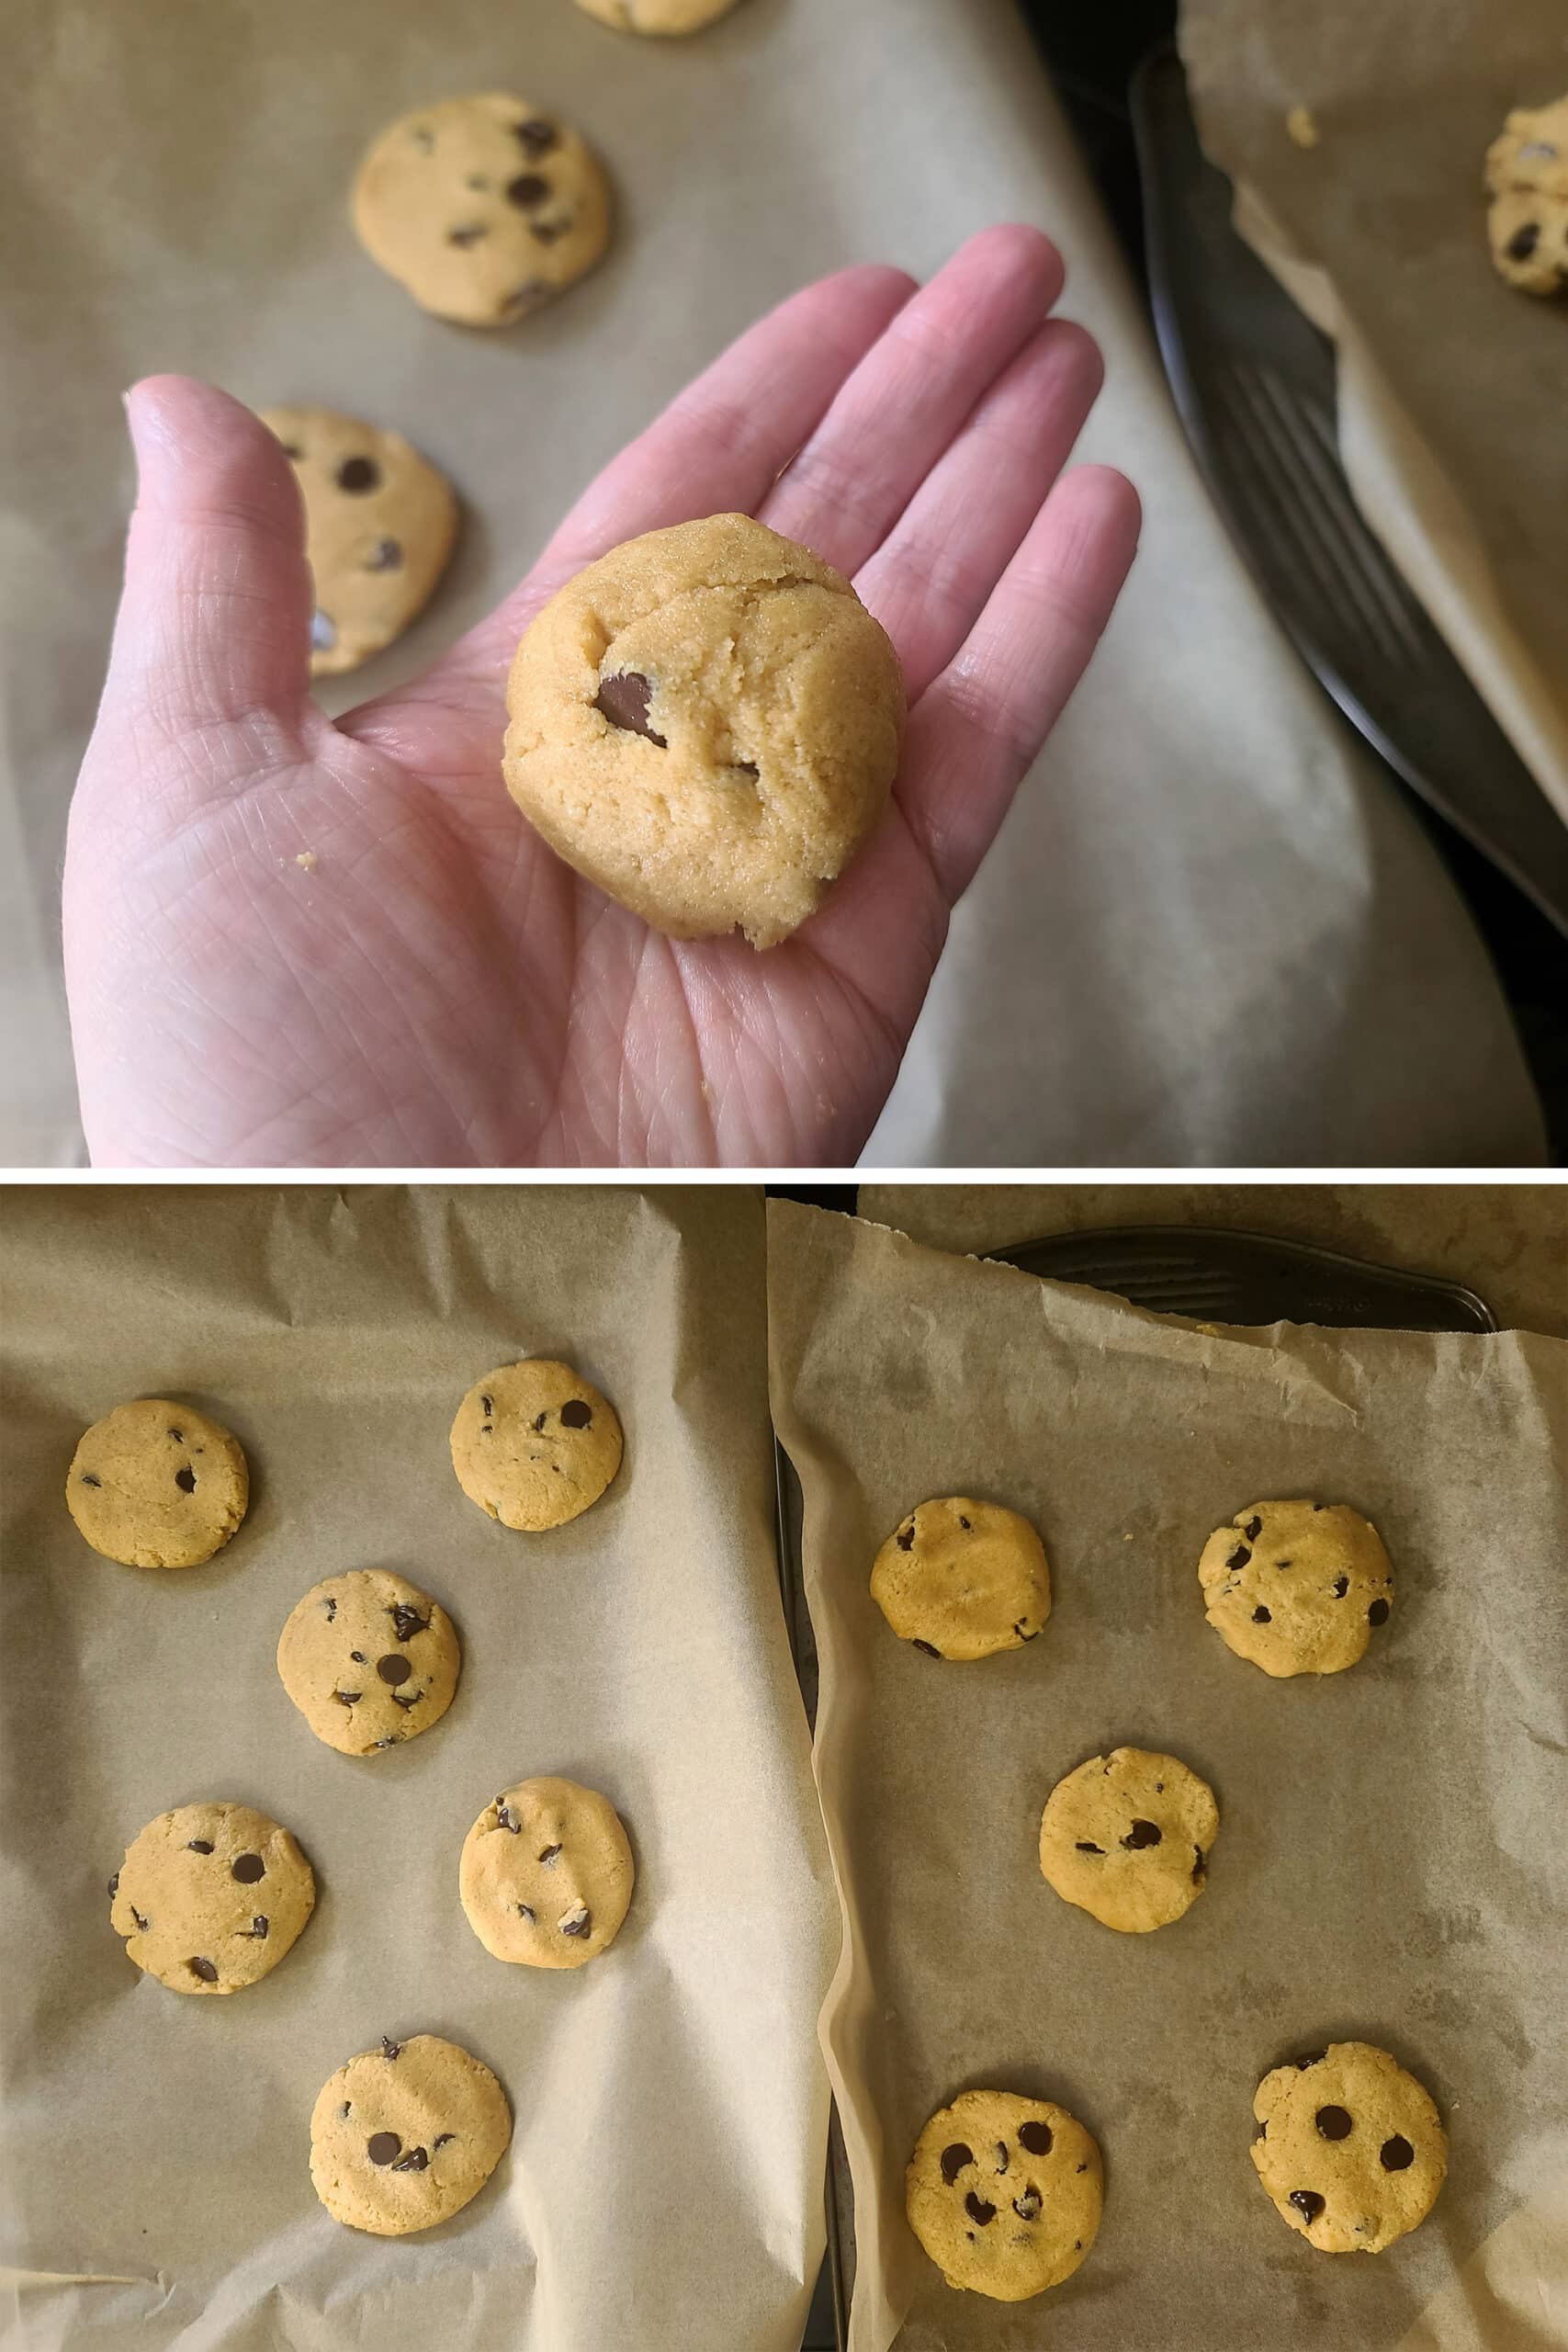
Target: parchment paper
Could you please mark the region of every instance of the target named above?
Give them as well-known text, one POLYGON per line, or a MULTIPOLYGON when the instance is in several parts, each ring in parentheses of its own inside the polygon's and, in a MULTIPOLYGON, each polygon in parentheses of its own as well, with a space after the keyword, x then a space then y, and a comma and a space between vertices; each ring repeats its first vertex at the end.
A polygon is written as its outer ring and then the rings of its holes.
POLYGON ((1290 2343, 1344 2352, 1419 2343, 1428 2352, 1547 2352, 1568 2342, 1568 2247, 1559 2226, 1568 2132, 1568 2030, 1560 1984, 1568 1872, 1560 1832, 1568 1736, 1568 1344, 1528 1335, 1465 1339, 1292 1329, 1209 1332, 1009 1270, 945 1257, 873 1227, 776 1202, 769 1212, 774 1421, 805 1487, 805 1576, 822 1667, 815 1753, 847 1933, 823 2030, 853 2174, 858 2260, 851 2352, 927 2352, 1066 2345, 1075 2352, 1255 2352, 1290 2343), (925 2118, 963 2087, 991 2083, 1060 2098, 1098 2134, 1108 2168, 1104 2225, 1089 2261, 1047 2300, 1009 2308, 948 2290, 903 2222, 903 2165, 925 2118), (1344 2037, 1387 2046, 1430 2086, 1451 2130, 1452 2172, 1427 2223, 1375 2260, 1323 2256, 1286 2230, 1258 2185, 1248 2154, 1256 2082, 1280 2058, 1344 2037), (1352 1501, 1380 1525, 1400 1579, 1392 1625, 1351 1672, 1279 1684, 1231 1654, 1204 1622, 1195 1571, 1203 1538, 1246 1502, 1296 1493, 1352 1501), (1148 1938, 1120 1937, 1055 1898, 1038 1874, 1038 1816, 1058 1777, 1119 1742, 1168 1748, 1212 1781, 1222 1813, 1208 1892, 1182 1921, 1148 1938), (918 1499, 963 1489, 1014 1505, 1041 1527, 1053 1569, 1054 1614, 1037 1643, 972 1668, 937 1663, 894 1641, 866 1589, 874 1547, 918 1499))
POLYGON ((1238 184, 1237 224, 1304 309, 1339 345, 1339 436, 1351 482, 1367 518, 1565 819, 1568 815, 1568 560, 1560 521, 1568 505, 1568 456, 1560 428, 1568 388, 1568 303, 1523 297, 1504 284, 1488 257, 1483 171, 1486 150, 1513 107, 1544 105, 1568 89, 1568 34, 1560 0, 1319 0, 1308 10, 1285 0, 1182 0, 1181 40, 1207 151, 1238 184), (1300 104, 1316 117, 1320 144, 1303 152, 1284 132, 1285 112, 1300 104))
POLYGON ((339 710, 416 671, 513 585, 577 490, 682 383, 765 309, 812 277, 859 260, 893 261, 926 277, 974 230, 1011 217, 1047 228, 1068 261, 1067 312, 1089 324, 1106 350, 1109 383, 1082 453, 1128 469, 1145 501, 1143 549, 1110 636, 960 913, 903 1072, 867 1154, 875 1165, 1506 1164, 1541 1158, 1540 1116, 1490 965, 1420 830, 1280 639, 1195 475, 1134 287, 1013 0, 751 0, 689 42, 618 38, 567 0, 7 0, 0 110, 0 335, 10 394, 0 407, 0 1164, 39 1165, 80 1156, 53 936, 67 799, 100 687, 132 478, 118 396, 141 372, 199 372, 251 401, 318 401, 398 425, 452 476, 466 509, 454 570, 400 644, 322 697, 339 710), (617 235, 603 266, 556 306, 509 333, 468 333, 423 316, 355 245, 344 196, 360 149, 383 121, 434 95, 511 85, 577 119, 603 153, 617 187, 617 235))
POLYGON ((761 1204, 752 1193, 310 1190, 12 1192, 5 1208, 6 1487, 3 1778, 6 2265, 0 2336, 19 2351, 332 2352, 354 2345, 386 2352, 795 2352, 820 2252, 827 2095, 814 2024, 839 1940, 778 1591, 771 1524, 761 1204), (321 2084, 355 2051, 426 2028, 462 2042, 498 2071, 514 2109, 515 2138, 492 2183, 449 2225, 400 2242, 351 2233, 318 2205, 308 2174, 308 2116, 321 2084), (109 1928, 105 1882, 146 1818, 207 1794, 250 1801, 295 1829, 319 1876, 319 1905, 298 1946, 263 1984, 223 2000, 182 2000, 136 1973, 109 1928), (556 1974, 495 1962, 466 1925, 456 1885, 461 1839, 498 1787, 555 1770, 604 1791, 626 1819, 639 1870, 631 1915, 612 1951, 582 1971, 556 1974), (465 1647, 457 1700, 438 1728, 374 1759, 345 1759, 314 1739, 277 1680, 273 1649, 288 1610, 322 1575, 371 1563, 397 1567, 451 1609, 465 1647), (253 1464, 253 1505, 241 1532, 208 1569, 160 1574, 118 1567, 85 1548, 62 1510, 62 1476, 83 1425, 137 1391, 189 1398, 235 1428, 253 1464), (571 1526, 532 1539, 492 1524, 457 1489, 446 1449, 450 1415, 470 1382, 523 1351, 566 1354, 615 1400, 626 1433, 625 1466, 603 1501, 571 1526))

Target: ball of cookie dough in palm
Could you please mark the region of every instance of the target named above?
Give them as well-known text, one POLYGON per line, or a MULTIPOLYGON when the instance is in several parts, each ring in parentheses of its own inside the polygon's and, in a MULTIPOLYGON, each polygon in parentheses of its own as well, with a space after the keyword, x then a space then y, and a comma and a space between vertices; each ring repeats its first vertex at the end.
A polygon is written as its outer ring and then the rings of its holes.
POLYGON ((1211 1787, 1181 1761, 1163 1753, 1120 1747, 1108 1757, 1092 1757, 1057 1782, 1043 1809, 1039 1847, 1041 1872, 1059 1896, 1120 1933, 1145 1933, 1172 1923, 1189 1910, 1206 1887, 1208 1859, 1218 1830, 1218 1808, 1211 1787))
POLYGON ((457 529, 457 502, 446 480, 400 435, 323 407, 281 406, 258 412, 293 464, 306 510, 307 549, 316 594, 310 637, 310 668, 313 675, 346 672, 393 642, 424 607, 449 558, 457 529))
POLYGON ((361 163, 352 196, 353 224, 367 251, 427 312, 474 327, 509 324, 536 310, 589 271, 604 254, 610 232, 611 198, 604 173, 580 133, 547 110, 516 96, 491 93, 446 100, 403 116, 379 134, 361 163))
POLYGON ((1062 2283, 1078 2267, 1095 2241, 1102 2207, 1102 2167, 1098 2143, 1071 2114, 1057 2105, 998 2090, 968 2091, 932 2117, 920 2134, 907 2173, 907 2213, 913 2233, 951 2286, 1005 2301, 1020 2301, 1062 2283))
POLYGON ((1287 2063, 1264 2077, 1253 2104, 1258 2129, 1250 2152, 1263 2185, 1282 2218, 1312 2245, 1325 2252, 1378 2252, 1417 2226, 1432 2208, 1446 2176, 1449 2143, 1435 2105, 1426 2089, 1386 2052, 1364 2042, 1343 2042, 1287 2063))
POLYGON ((1537 296, 1552 297, 1568 288, 1568 198, 1531 190, 1511 189, 1495 198, 1488 211, 1488 237, 1495 266, 1511 287, 1537 296))
POLYGON ((468 1391, 457 1413, 450 1439, 454 1469, 464 1492, 492 1518, 513 1530, 537 1532, 563 1525, 591 1507, 614 1480, 624 1451, 622 1431, 615 1410, 598 1390, 561 1362, 536 1357, 496 1369, 468 1391))
POLYGON ((1517 108, 1508 114, 1504 130, 1489 148, 1486 162, 1486 185, 1495 195, 1512 189, 1534 191, 1568 200, 1568 96, 1540 108, 1517 108))
POLYGON ((385 2038, 378 2049, 360 2053, 330 2078, 316 2099, 310 2124, 310 2172, 318 2196, 333 2217, 347 2225, 380 2236, 400 2236, 434 2226, 460 2211, 488 2181, 510 2143, 513 2119, 503 2089, 491 2070, 459 2045, 423 2033, 400 2042, 385 2038))
POLYGON ((590 15, 616 28, 651 36, 682 36, 699 30, 726 15, 737 5, 737 0, 578 0, 578 5, 590 15))
POLYGON ((188 1804, 160 1815, 138 1833, 110 1884, 111 1922, 135 1964, 173 1991, 188 1994, 228 1994, 254 1983, 276 1966, 297 1940, 313 1908, 316 1888, 310 1865, 291 1834, 264 1815, 242 1804, 218 1801, 188 1804))
POLYGON ((78 1530, 96 1552, 126 1565, 145 1567, 185 1567, 203 1565, 229 1542, 244 1517, 249 1497, 248 1469, 243 1451, 231 1432, 188 1406, 155 1397, 121 1405, 85 1431, 76 1448, 66 1480, 66 1503, 78 1530))
POLYGON ((891 643, 844 579, 808 551, 743 515, 725 514, 649 534, 615 549, 589 567, 543 607, 522 639, 511 672, 503 769, 508 788, 532 824, 568 864, 659 931, 682 939, 740 930, 754 947, 776 945, 811 914, 883 815, 897 766, 906 705, 902 675, 891 643))
POLYGON ((897 1635, 930 1655, 954 1660, 973 1660, 1021 1646, 1040 1634, 1052 1608, 1049 1569, 1041 1538, 1027 1520, 1004 1507, 961 1496, 928 1499, 908 1515, 878 1551, 871 1575, 871 1592, 897 1635))
POLYGON ((522 1781, 502 1793, 481 1813, 466 1838, 459 1865, 459 1892, 465 1914, 482 1944, 497 1959, 548 1969, 576 1969, 604 1951, 614 1940, 626 1915, 634 1884, 634 1863, 624 1826, 606 1797, 565 1779, 546 1777, 522 1781))
POLYGON ((288 1615, 277 1645, 276 1664, 285 1690, 319 1739, 342 1753, 362 1757, 413 1738, 441 1719, 455 1695, 461 1662, 457 1630, 441 1606, 408 1580, 387 1570, 361 1570, 328 1578, 310 1590, 288 1615))
POLYGON ((1350 1507, 1299 1500, 1250 1505, 1208 1539, 1198 1565, 1207 1618, 1231 1649, 1275 1678, 1344 1670, 1363 1657, 1372 1630, 1388 1622, 1394 1586, 1392 1566, 1376 1529, 1350 1507))

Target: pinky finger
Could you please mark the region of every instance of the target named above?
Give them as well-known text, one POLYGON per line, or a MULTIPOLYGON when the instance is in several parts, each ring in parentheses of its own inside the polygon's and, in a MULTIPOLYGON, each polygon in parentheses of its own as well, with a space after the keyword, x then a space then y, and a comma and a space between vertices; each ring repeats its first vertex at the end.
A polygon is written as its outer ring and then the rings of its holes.
POLYGON ((1107 624, 1136 550, 1142 512, 1137 494, 1126 478, 1110 468, 1083 465, 1063 477, 1048 497, 963 646, 919 701, 911 716, 898 796, 906 821, 927 857, 950 906, 963 894, 990 845, 1016 792, 1085 671, 1107 624))

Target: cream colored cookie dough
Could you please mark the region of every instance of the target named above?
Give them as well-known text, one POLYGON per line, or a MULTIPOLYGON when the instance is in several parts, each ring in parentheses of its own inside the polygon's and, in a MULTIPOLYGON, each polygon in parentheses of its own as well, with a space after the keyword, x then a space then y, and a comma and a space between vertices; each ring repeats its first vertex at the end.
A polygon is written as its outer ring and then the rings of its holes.
POLYGON ((378 2049, 360 2053, 330 2078, 316 2099, 310 2125, 310 2172, 316 2193, 335 2220, 375 2235, 400 2236, 434 2226, 460 2211, 488 2181, 510 2143, 513 2120, 505 2094, 492 2072, 457 2044, 423 2033, 401 2042, 385 2039, 378 2049))
POLYGON ((907 2173, 907 2211, 911 2229, 949 2285, 1005 2301, 1021 2301, 1063 2282, 1078 2267, 1095 2241, 1102 2207, 1102 2170, 1099 2146, 1087 2130, 1060 2106, 998 2090, 968 2091, 932 2117, 920 2134, 907 2173))
POLYGON ((1568 200, 1568 95, 1541 107, 1515 109, 1507 115, 1505 130, 1493 143, 1486 157, 1486 185, 1495 196, 1509 190, 1533 191, 1568 200))
POLYGON ((813 554, 741 514, 722 514, 638 537, 592 563, 544 606, 523 638, 511 671, 503 769, 508 788, 530 822, 568 864, 656 929, 680 939, 740 931, 756 948, 781 943, 813 912, 884 814, 897 765, 906 704, 902 674, 891 643, 843 578, 813 554))
POLYGON ((1568 287, 1568 198, 1535 190, 1509 190, 1495 198, 1488 213, 1488 237, 1495 266, 1510 286, 1538 296, 1556 296, 1568 287))
POLYGON ((696 31, 725 17, 737 4, 737 0, 578 0, 578 5, 599 20, 616 28, 651 36, 683 36, 696 31))
POLYGON ((351 198, 354 226, 367 253, 429 312, 463 324, 487 326, 509 324, 543 305, 589 271, 606 249, 611 223, 610 188, 600 164, 580 134, 550 110, 513 96, 491 93, 445 100, 403 116, 381 132, 362 161, 351 198))
POLYGON ((619 1419, 606 1399, 569 1366, 552 1359, 532 1358, 495 1369, 468 1393, 457 1413, 450 1437, 453 1468, 465 1493, 491 1517, 515 1531, 543 1531, 566 1523, 591 1507, 613 1481, 621 1463, 623 1442, 619 1419))
POLYGON ((634 1884, 634 1864, 626 1835, 615 1810, 603 1795, 562 1778, 525 1780, 504 1792, 479 1816, 465 1839, 459 1864, 459 1892, 465 1914, 485 1949, 499 1960, 550 1969, 577 1969, 612 1944, 626 1915, 634 1884))
POLYGON ((1211 1787, 1181 1761, 1163 1753, 1120 1747, 1108 1757, 1094 1756, 1057 1782, 1043 1809, 1039 1849, 1041 1873, 1060 1896, 1121 1933, 1143 1934, 1171 1923, 1189 1910, 1206 1887, 1208 1860, 1218 1830, 1218 1808, 1211 1787))
POLYGON ((950 1659, 973 1660, 1021 1646, 1040 1634, 1052 1608, 1049 1568, 1041 1539, 1028 1521, 1004 1507, 963 1497, 932 1498, 916 1508, 880 1548, 872 1569, 871 1592, 897 1635, 930 1655, 950 1659))
POLYGON ((265 1977, 287 1955, 310 1916, 316 1895, 312 1869, 292 1835, 268 1817, 244 1805, 215 1800, 179 1807, 151 1821, 133 1840, 110 1884, 111 1923, 136 1965, 175 1993, 231 1994, 265 1977))
POLYGON ((1253 2109, 1259 2128, 1250 2153, 1264 2187, 1284 2221, 1319 2250, 1335 2253, 1380 2251, 1418 2225, 1431 2209, 1446 2177, 1449 2145, 1436 2106, 1421 2084, 1382 2050, 1364 2042, 1344 2042, 1284 2064, 1263 2078, 1253 2109))
POLYGON ((1376 1529, 1350 1506, 1296 1500, 1249 1505, 1207 1540, 1198 1566, 1208 1619, 1231 1649, 1275 1678, 1344 1670, 1363 1657, 1371 1631, 1386 1623, 1393 1608, 1393 1568, 1376 1529))
POLYGON ((457 530, 457 503, 447 481, 400 435, 327 408, 281 405, 258 412, 293 464, 305 508, 308 556, 316 592, 310 635, 311 674, 345 673, 391 643, 424 607, 448 560, 457 530))
POLYGON ((145 1567, 186 1567, 205 1564, 231 1539, 244 1517, 250 1490, 244 1452, 231 1432, 186 1405, 154 1397, 121 1405, 85 1431, 75 1449, 66 1482, 67 1507, 80 1532, 96 1551, 124 1565, 145 1567))
POLYGON ((360 1570, 328 1578, 308 1592, 290 1613, 279 1638, 276 1664, 287 1692, 319 1739, 342 1753, 362 1757, 412 1739, 441 1720, 455 1695, 462 1659, 452 1621, 434 1600, 403 1577, 386 1570, 360 1570))

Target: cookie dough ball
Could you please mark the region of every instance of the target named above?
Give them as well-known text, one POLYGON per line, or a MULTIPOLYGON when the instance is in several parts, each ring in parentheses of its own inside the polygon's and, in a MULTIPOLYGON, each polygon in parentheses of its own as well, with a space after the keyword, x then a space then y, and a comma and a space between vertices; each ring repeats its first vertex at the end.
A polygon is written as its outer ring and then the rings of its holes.
POLYGON ((293 464, 305 505, 308 557, 316 591, 310 639, 310 673, 323 674, 349 671, 397 639, 426 605, 450 555, 457 529, 457 503, 448 481, 400 435, 322 407, 282 406, 258 412, 293 464))
POLYGON ((1568 200, 1568 95, 1542 107, 1515 109, 1507 117, 1505 130, 1489 150, 1486 162, 1486 185, 1495 195, 1512 189, 1533 191, 1568 200))
POLYGON ((351 199, 354 228, 371 258, 402 284, 421 308, 442 318, 474 326, 507 325, 538 308, 589 271, 606 249, 612 204, 604 173, 578 131, 525 99, 496 93, 444 100, 402 117, 379 134, 361 164, 351 199))
POLYGON ((1042 1875, 1060 1896, 1119 1932, 1143 1934, 1171 1923, 1189 1910, 1206 1887, 1208 1858, 1217 1834, 1219 1815, 1213 1790, 1180 1760, 1160 1753, 1122 1747, 1085 1762, 1057 1783, 1045 1804, 1039 1839, 1042 1875))
POLYGON ((1448 2169, 1448 2142, 1436 2108, 1426 2089, 1387 2052, 1364 2042, 1345 2042, 1282 2065, 1265 2076, 1255 2098, 1254 2111, 1259 2128, 1250 2152, 1263 2185, 1284 2221, 1321 2251, 1376 2253, 1417 2226, 1434 2204, 1448 2169))
POLYGON ((467 1836, 460 1859, 459 1888, 464 1912, 483 1946, 499 1960, 551 1969, 576 1969, 609 1948, 626 1917, 634 1884, 634 1863, 625 1829, 615 1809, 604 1796, 561 1778, 536 1778, 513 1785, 486 1807, 467 1836))
POLYGON ((970 1661, 1020 1646, 1040 1634, 1051 1609, 1050 1572, 1041 1539, 1028 1521, 1004 1507, 961 1497, 928 1499, 908 1515, 882 1546, 872 1569, 871 1592, 896 1634, 931 1656, 970 1661))
POLYGON ((86 1430, 76 1447, 66 1482, 66 1504, 80 1532, 96 1552, 128 1566, 150 1567, 186 1567, 205 1564, 228 1542, 243 1520, 248 1501, 248 1468, 243 1449, 231 1432, 190 1407, 154 1397, 121 1405, 86 1430))
POLYGON ((1568 198, 1529 190, 1510 190, 1495 198, 1488 214, 1488 237, 1495 266, 1508 284, 1519 290, 1550 298, 1568 288, 1568 198))
POLYGON ((503 769, 508 788, 528 820, 567 863, 655 928, 675 938, 716 935, 739 928, 754 947, 776 945, 809 916, 882 817, 897 770, 906 704, 902 674, 890 641, 843 578, 808 551, 741 514, 723 514, 644 536, 599 559, 546 605, 522 639, 511 672, 503 769))
POLYGON ((110 1883, 111 1923, 136 1965, 175 1992, 197 1995, 231 1993, 258 1981, 278 1964, 297 1939, 314 1908, 315 1888, 311 1867, 290 1832, 249 1806, 217 1801, 186 1805, 158 1816, 139 1832, 110 1883))
POLYGON ((1198 1570, 1209 1621, 1231 1649, 1275 1678, 1338 1671, 1354 1665, 1366 1651, 1371 1630, 1386 1623, 1392 1611, 1393 1568, 1375 1527, 1348 1506, 1292 1501, 1254 1504, 1209 1538, 1198 1570))
POLYGON ((1102 2167, 1096 2140, 1072 2115, 1055 2104, 991 2089, 966 2092, 931 2119, 920 2134, 907 2173, 907 2211, 911 2229, 949 2285, 1005 2301, 1021 2301, 1065 2281, 1082 2263, 1099 2231, 1102 2199, 1102 2167))
POLYGON ((494 2075, 468 2051, 437 2036, 423 2034, 356 2055, 329 2079, 317 2098, 311 2119, 310 2176, 320 2199, 335 2219, 354 2228, 386 2237, 410 2234, 448 2220, 469 2202, 488 2180, 509 2144, 513 2121, 505 2094, 494 2075))
POLYGON ((443 1717, 456 1692, 462 1657, 456 1629, 441 1607, 412 1583, 387 1570, 363 1570, 331 1577, 318 1584, 299 1602, 285 1623, 276 1652, 277 1668, 287 1692, 318 1738, 344 1755, 364 1756, 415 1737, 443 1717))
POLYGON ((653 36, 680 36, 695 32, 730 12, 737 0, 578 0, 578 5, 597 19, 616 28, 653 36))
POLYGON ((564 1524, 590 1508, 614 1480, 623 1455, 622 1430, 614 1409, 598 1390, 561 1362, 536 1357, 496 1369, 467 1393, 453 1424, 450 1442, 454 1469, 463 1491, 492 1518, 513 1530, 539 1532, 564 1524))

